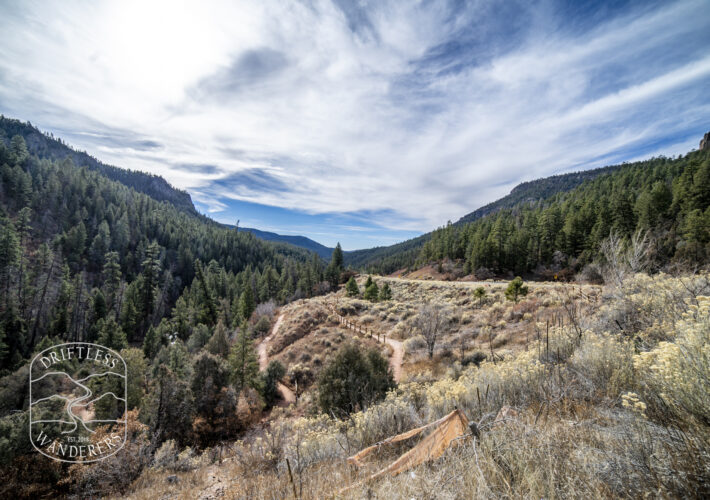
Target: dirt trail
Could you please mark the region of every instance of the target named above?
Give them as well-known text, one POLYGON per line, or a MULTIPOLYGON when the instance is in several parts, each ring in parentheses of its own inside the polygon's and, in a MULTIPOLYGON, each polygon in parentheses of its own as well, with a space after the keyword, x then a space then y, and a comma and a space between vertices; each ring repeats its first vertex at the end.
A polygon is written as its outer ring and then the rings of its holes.
POLYGON ((392 370, 395 381, 399 383, 401 376, 401 370, 404 356, 403 343, 400 341, 393 339, 388 336, 385 337, 385 342, 392 347, 393 351, 392 355, 389 360, 390 366, 392 370))
MULTIPOLYGON (((389 332, 383 336, 373 335, 370 337, 378 342, 385 343, 392 347, 393 352, 389 360, 389 363, 392 370, 393 376, 396 382, 400 382, 402 364, 404 355, 403 342, 390 338, 391 332, 389 332)), ((335 305, 331 303, 328 305, 335 315, 340 318, 341 324, 343 327, 351 329, 356 332, 360 332, 357 326, 338 313, 335 305)))
MULTIPOLYGON (((419 284, 432 284, 467 288, 483 286, 507 286, 511 281, 493 280, 495 281, 449 281, 429 279, 422 279, 404 278, 388 276, 378 276, 379 279, 419 284)), ((547 282, 525 281, 525 284, 531 287, 555 287, 561 285, 566 285, 573 284, 575 283, 559 282, 547 282)))
MULTIPOLYGON (((268 365, 268 344, 278 331, 281 326, 284 316, 283 312, 279 316, 270 334, 262 340, 258 347, 258 354, 260 371, 264 371, 268 365)), ((278 389, 286 406, 296 402, 296 397, 292 390, 280 382, 277 383, 278 389)))

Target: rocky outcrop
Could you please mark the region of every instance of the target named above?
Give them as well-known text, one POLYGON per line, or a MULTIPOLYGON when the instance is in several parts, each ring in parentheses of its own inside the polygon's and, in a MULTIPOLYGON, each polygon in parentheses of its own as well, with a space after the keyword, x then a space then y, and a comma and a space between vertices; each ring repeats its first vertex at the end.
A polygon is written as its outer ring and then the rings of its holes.
POLYGON ((700 142, 699 149, 702 150, 710 150, 710 132, 707 132, 704 136, 700 142))

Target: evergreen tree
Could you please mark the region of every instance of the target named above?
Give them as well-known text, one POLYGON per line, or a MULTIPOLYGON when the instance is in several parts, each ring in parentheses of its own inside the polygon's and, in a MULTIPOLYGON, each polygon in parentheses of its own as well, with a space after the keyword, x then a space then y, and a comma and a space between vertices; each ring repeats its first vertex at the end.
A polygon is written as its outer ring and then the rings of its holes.
POLYGON ((253 293, 250 285, 247 285, 241 295, 239 300, 238 315, 240 321, 248 321, 255 310, 256 306, 253 293))
POLYGON ((199 301, 201 313, 198 316, 198 320, 210 326, 214 325, 217 320, 217 307, 214 299, 203 268, 201 263, 199 260, 195 262, 196 281, 201 293, 201 300, 199 301))
POLYGON ((216 326, 214 332, 206 346, 206 349, 212 354, 226 359, 229 355, 230 347, 226 328, 220 320, 216 326))
POLYGON ((252 339, 246 321, 244 321, 241 326, 236 340, 231 349, 229 356, 229 363, 231 368, 233 385, 238 392, 248 387, 258 387, 258 362, 252 339))
POLYGON ((116 321, 112 318, 100 320, 97 324, 98 328, 98 334, 97 343, 114 350, 119 351, 127 346, 126 336, 116 321))
POLYGON ((0 278, 2 278, 2 291, 5 305, 7 306, 9 299, 12 274, 20 259, 20 247, 19 238, 12 222, 2 217, 0 221, 0 278))
POLYGON ((151 325, 148 329, 143 342, 143 352, 145 356, 148 360, 153 360, 158 353, 159 350, 163 343, 163 340, 160 335, 156 328, 151 325))
POLYGON ((145 252, 145 258, 142 263, 142 283, 139 291, 139 295, 141 308, 141 322, 146 328, 151 321, 152 316, 155 310, 155 303, 161 268, 160 257, 161 250, 157 242, 153 241, 148 246, 145 252))
POLYGON ((265 371, 262 375, 261 390, 262 397, 267 408, 270 408, 275 405, 279 397, 278 386, 278 382, 283 378, 286 373, 286 371, 282 364, 276 360, 272 360, 265 371))
POLYGON ((135 299, 133 295, 127 294, 124 307, 122 308, 121 315, 121 325, 123 330, 126 334, 128 339, 132 341, 138 337, 138 309, 135 304, 135 299))
POLYGON ((483 301, 486 295, 486 291, 484 287, 480 286, 481 287, 477 287, 474 291, 474 297, 478 299, 479 303, 479 307, 482 307, 483 301))
POLYGON ((379 295, 379 291, 378 286, 373 280, 368 287, 367 285, 363 297, 363 298, 372 302, 377 302, 379 295))
POLYGON ((333 289, 337 288, 339 284, 343 269, 343 262, 344 262, 342 249, 339 242, 338 242, 332 253, 331 260, 326 270, 326 277, 333 289))
POLYGON ((358 296, 360 292, 357 284, 353 276, 351 276, 348 281, 346 285, 346 289, 348 297, 354 297, 358 296))
POLYGON ((528 286, 524 284, 522 278, 518 276, 510 282, 505 292, 506 299, 516 302, 517 304, 519 297, 527 295, 528 291, 528 286))
POLYGON ((338 242, 332 253, 331 261, 336 269, 342 270, 344 265, 343 252, 340 243, 338 242))
POLYGON ((342 417, 352 412, 364 409, 371 404, 383 398, 389 389, 394 387, 394 381, 389 370, 387 361, 377 350, 364 354, 356 344, 348 344, 339 350, 334 359, 322 369, 318 382, 318 405, 325 414, 333 414, 337 417, 342 417))
POLYGON ((10 160, 16 165, 22 165, 29 157, 29 153, 27 148, 26 143, 23 137, 19 135, 16 135, 11 138, 9 151, 10 155, 10 160))
POLYGON ((199 350, 207 344, 211 338, 209 329, 206 325, 202 324, 198 324, 195 328, 187 343, 187 346, 190 352, 195 352, 199 350))
MULTIPOLYGON (((145 418, 154 434, 156 443, 160 443, 171 438, 181 444, 185 445, 191 441, 193 417, 196 410, 195 399, 189 383, 175 375, 166 365, 162 364, 157 367, 154 385, 148 393, 147 409, 145 418)), ((192 381, 197 382, 199 376, 209 377, 209 373, 200 373, 200 375, 194 375, 192 381)), ((200 384, 194 384, 197 389, 201 390, 200 384)))
POLYGON ((107 301, 108 310, 115 313, 117 296, 119 289, 122 277, 118 253, 113 251, 105 253, 104 258, 104 264, 102 273, 103 279, 103 286, 107 301))
POLYGON ((89 261, 94 270, 99 270, 103 266, 106 253, 107 253, 110 247, 110 230, 106 221, 102 221, 98 228, 97 233, 92 242, 89 249, 89 261))
POLYGON ((379 293, 379 300, 382 301, 386 301, 391 300, 392 296, 392 292, 390 287, 388 283, 386 282, 385 282, 379 293))
POLYGON ((140 407, 144 396, 144 391, 147 381, 147 366, 142 350, 133 347, 121 349, 120 354, 126 364, 126 371, 128 376, 125 382, 127 399, 126 403, 128 411, 140 407))

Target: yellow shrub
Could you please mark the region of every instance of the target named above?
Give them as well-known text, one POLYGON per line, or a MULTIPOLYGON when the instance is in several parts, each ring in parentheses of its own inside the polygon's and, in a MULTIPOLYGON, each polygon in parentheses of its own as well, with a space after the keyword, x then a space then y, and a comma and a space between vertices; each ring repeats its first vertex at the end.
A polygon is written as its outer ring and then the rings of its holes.
POLYGON ((653 350, 634 355, 634 366, 638 373, 641 386, 646 392, 647 398, 658 397, 677 418, 685 419, 687 414, 707 424, 710 405, 710 297, 698 297, 699 306, 691 305, 681 320, 677 322, 675 342, 660 342, 653 350))
POLYGON ((603 334, 594 334, 590 332, 585 332, 582 343, 576 350, 571 360, 572 365, 576 371, 585 377, 594 389, 605 390, 608 396, 616 396, 620 390, 630 384, 633 374, 633 346, 631 342, 617 335, 603 334))

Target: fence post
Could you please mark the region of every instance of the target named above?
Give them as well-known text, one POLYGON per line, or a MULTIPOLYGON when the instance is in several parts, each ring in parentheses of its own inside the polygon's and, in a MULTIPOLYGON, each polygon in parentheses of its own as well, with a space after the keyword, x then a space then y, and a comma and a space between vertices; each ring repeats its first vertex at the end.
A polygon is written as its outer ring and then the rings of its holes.
POLYGON ((295 500, 299 498, 298 497, 295 482, 294 482, 291 468, 290 463, 288 457, 286 460, 289 476, 290 481, 292 485, 295 500))

